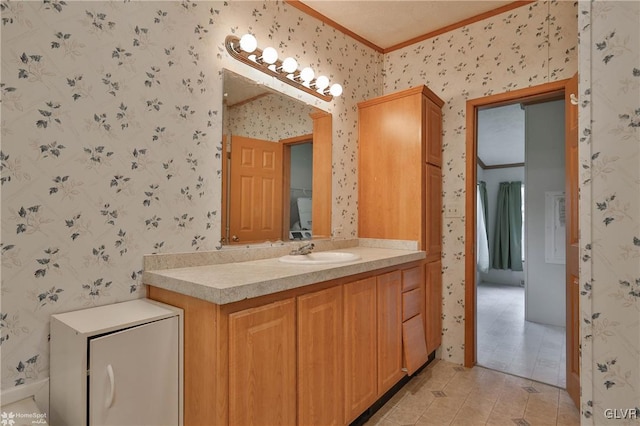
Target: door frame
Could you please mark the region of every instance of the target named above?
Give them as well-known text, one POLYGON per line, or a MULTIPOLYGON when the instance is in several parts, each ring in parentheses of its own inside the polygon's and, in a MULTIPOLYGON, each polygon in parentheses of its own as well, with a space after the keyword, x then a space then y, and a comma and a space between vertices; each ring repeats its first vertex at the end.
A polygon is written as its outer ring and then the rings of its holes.
POLYGON ((475 280, 476 260, 476 202, 477 162, 477 119, 478 111, 486 108, 512 104, 518 102, 534 103, 557 99, 564 96, 571 79, 566 79, 535 86, 469 100, 466 104, 466 177, 465 188, 466 192, 465 201, 465 337, 464 366, 470 368, 476 364, 476 284, 475 280))
POLYGON ((290 210, 291 198, 290 194, 291 172, 291 150, 292 146, 300 144, 309 143, 313 144, 313 133, 279 140, 283 147, 283 165, 282 200, 282 241, 289 241, 290 221, 290 210))

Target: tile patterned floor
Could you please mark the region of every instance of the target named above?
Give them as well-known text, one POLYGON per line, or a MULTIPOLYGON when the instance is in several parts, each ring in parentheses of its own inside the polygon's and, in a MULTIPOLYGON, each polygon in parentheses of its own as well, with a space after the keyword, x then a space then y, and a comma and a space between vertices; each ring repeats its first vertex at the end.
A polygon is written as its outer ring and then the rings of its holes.
POLYGON ((579 425, 579 413, 566 392, 559 388, 480 367, 469 369, 441 360, 435 360, 411 380, 382 407, 366 424, 368 426, 443 425, 497 425, 502 426, 579 425))
POLYGON ((487 283, 479 283, 477 297, 477 361, 478 365, 531 379, 563 388, 566 386, 566 341, 564 328, 524 321, 524 288, 520 287, 487 283))

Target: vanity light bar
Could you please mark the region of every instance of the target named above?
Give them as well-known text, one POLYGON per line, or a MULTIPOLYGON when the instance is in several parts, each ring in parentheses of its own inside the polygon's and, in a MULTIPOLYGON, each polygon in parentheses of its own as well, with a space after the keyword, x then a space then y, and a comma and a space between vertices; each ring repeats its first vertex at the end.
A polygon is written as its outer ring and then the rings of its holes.
POLYGON ((342 88, 340 84, 334 84, 329 87, 329 79, 322 75, 314 79, 314 73, 312 69, 307 67, 300 71, 296 60, 290 57, 280 60, 274 48, 268 47, 263 50, 259 49, 255 37, 246 33, 241 39, 231 34, 225 38, 225 46, 230 55, 236 59, 248 65, 303 91, 313 95, 327 102, 342 94, 342 88))

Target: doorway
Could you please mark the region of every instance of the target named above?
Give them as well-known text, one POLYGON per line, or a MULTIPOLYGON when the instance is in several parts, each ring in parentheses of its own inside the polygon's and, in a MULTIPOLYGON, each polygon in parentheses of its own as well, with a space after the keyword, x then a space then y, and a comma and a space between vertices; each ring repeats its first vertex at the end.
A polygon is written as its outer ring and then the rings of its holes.
POLYGON ((565 208, 566 230, 565 247, 567 255, 566 262, 566 279, 564 288, 566 292, 566 388, 577 406, 579 399, 579 309, 576 295, 578 279, 577 267, 578 261, 577 237, 578 233, 577 188, 577 108, 573 98, 577 92, 577 74, 573 78, 467 101, 466 126, 466 151, 467 165, 466 169, 465 230, 465 366, 471 367, 477 363, 476 271, 476 227, 477 191, 476 187, 477 177, 477 120, 478 112, 482 107, 507 105, 517 102, 524 102, 531 104, 552 99, 564 98, 565 107, 565 140, 566 166, 565 208))
POLYGON ((478 110, 477 119, 478 181, 476 242, 478 263, 476 277, 477 363, 481 366, 560 387, 565 387, 565 293, 564 244, 565 230, 562 218, 558 214, 564 194, 565 179, 564 162, 564 103, 562 97, 531 103, 518 101, 500 106, 487 105, 478 110))
POLYGON ((312 202, 313 194, 313 134, 280 140, 283 147, 283 241, 312 239, 313 234, 312 202))

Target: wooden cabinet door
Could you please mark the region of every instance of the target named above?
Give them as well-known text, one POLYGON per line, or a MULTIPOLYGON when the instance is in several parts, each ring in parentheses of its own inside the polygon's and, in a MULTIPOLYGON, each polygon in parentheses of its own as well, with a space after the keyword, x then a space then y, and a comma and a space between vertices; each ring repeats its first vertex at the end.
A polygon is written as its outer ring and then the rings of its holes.
POLYGON ((291 425, 296 423, 296 369, 295 300, 291 298, 263 306, 229 314, 229 425, 291 425))
POLYGON ((431 353, 441 345, 442 337, 442 283, 441 260, 426 264, 426 322, 426 333, 427 353, 431 353))
POLYGON ((424 321, 421 314, 418 314, 403 323, 403 331, 404 359, 404 364, 407 370, 407 374, 411 375, 417 371, 421 366, 427 362, 428 358, 427 346, 425 339, 424 321))
POLYGON ((344 338, 345 362, 344 366, 345 392, 345 423, 349 423, 355 419, 377 399, 376 358, 376 278, 372 277, 344 285, 344 338))
POLYGON ((377 359, 377 375, 378 379, 377 386, 377 395, 381 396, 400 380, 405 374, 402 370, 402 286, 400 270, 377 276, 377 359))
POLYGON ((422 249, 427 252, 427 260, 435 260, 434 257, 440 258, 440 254, 442 249, 442 172, 440 168, 429 164, 426 165, 426 211, 425 217, 426 221, 424 243, 422 249))
POLYGON ((425 99, 426 107, 425 106, 427 132, 426 155, 426 162, 433 165, 440 167, 442 166, 442 112, 440 107, 428 99, 425 99))
POLYGON ((344 425, 343 360, 343 343, 342 339, 343 327, 343 291, 341 285, 332 288, 298 297, 298 425, 344 425))
POLYGON ((419 91, 387 98, 383 101, 362 105, 359 111, 359 202, 359 237, 413 240, 419 240, 421 236, 422 210, 423 150, 424 135, 423 130, 422 96, 419 91))

